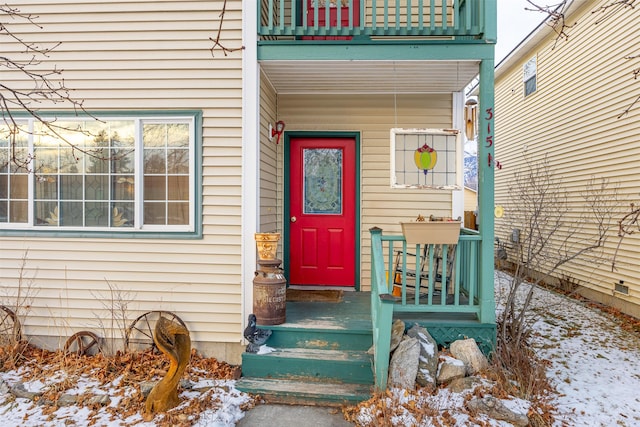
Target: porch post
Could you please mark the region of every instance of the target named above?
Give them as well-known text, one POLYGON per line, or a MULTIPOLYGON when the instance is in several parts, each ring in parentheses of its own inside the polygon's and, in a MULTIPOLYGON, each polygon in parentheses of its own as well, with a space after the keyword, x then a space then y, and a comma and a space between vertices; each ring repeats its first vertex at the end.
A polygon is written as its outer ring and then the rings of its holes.
POLYGON ((257 58, 257 35, 253 23, 257 22, 258 12, 258 4, 252 0, 245 0, 242 7, 243 17, 243 43, 245 47, 242 56, 242 217, 241 221, 242 249, 242 276, 240 285, 242 298, 241 312, 238 327, 238 333, 242 332, 244 321, 253 310, 253 279, 257 260, 254 234, 258 231, 258 225, 260 214, 259 192, 260 188, 259 177, 260 163, 260 131, 259 127, 260 91, 259 77, 260 73, 257 58))
POLYGON ((497 164, 494 154, 494 114, 494 63, 493 59, 483 59, 480 64, 479 91, 479 121, 478 144, 478 195, 479 231, 482 237, 481 241, 479 273, 480 287, 480 323, 495 323, 494 269, 494 171, 497 164))

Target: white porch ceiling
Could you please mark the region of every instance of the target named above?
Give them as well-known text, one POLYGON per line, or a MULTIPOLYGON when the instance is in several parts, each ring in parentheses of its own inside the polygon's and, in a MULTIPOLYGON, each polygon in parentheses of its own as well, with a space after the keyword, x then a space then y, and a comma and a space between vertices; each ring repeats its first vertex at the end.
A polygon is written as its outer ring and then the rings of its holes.
POLYGON ((261 69, 279 94, 347 93, 446 93, 454 91, 462 91, 474 78, 479 72, 479 61, 278 61, 261 61, 261 69))

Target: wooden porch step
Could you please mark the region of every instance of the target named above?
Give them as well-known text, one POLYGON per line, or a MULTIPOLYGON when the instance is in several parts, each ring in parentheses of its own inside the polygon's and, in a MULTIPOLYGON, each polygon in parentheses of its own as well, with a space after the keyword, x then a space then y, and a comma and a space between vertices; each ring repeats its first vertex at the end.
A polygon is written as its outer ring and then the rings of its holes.
POLYGON ((370 294, 361 292, 345 292, 340 303, 309 302, 288 302, 286 308, 286 322, 279 325, 272 325, 258 326, 274 331, 267 344, 271 347, 278 348, 307 348, 331 350, 356 350, 365 351, 372 346, 372 325, 370 311, 370 294))
POLYGON ((371 355, 366 352, 372 345, 372 325, 370 313, 370 295, 359 292, 345 292, 339 302, 293 301, 287 302, 285 323, 278 325, 258 325, 263 328, 272 330, 272 334, 266 344, 277 351, 266 354, 243 353, 242 358, 242 377, 236 384, 237 389, 250 393, 265 396, 269 401, 283 403, 331 405, 340 405, 347 402, 354 403, 371 398, 374 381, 371 355))
MULTIPOLYGON (((259 325, 263 328, 272 330, 272 334, 266 344, 277 351, 262 355, 243 353, 242 376, 235 385, 239 390, 264 396, 271 402, 305 404, 338 405, 348 402, 354 403, 369 399, 373 393, 374 375, 371 355, 366 353, 372 344, 372 324, 370 310, 371 294, 363 292, 345 292, 342 301, 335 303, 309 302, 288 302, 286 308, 286 322, 279 325, 259 325)), ((454 339, 472 337, 478 339, 484 352, 491 351, 495 336, 495 324, 481 324, 473 313, 419 313, 405 312, 393 316, 402 318, 409 328, 415 322, 427 327, 439 344, 448 345, 454 339)))
POLYGON ((372 356, 363 351, 337 350, 327 350, 304 348, 279 348, 275 352, 264 354, 243 353, 242 373, 244 377, 261 378, 295 378, 302 377, 312 381, 324 380, 331 381, 339 381, 344 383, 373 384, 372 356))
MULTIPOLYGON (((327 406, 340 406, 346 403, 352 404, 369 399, 372 394, 373 384, 349 384, 334 382, 315 382, 307 380, 252 378, 243 378, 236 381, 236 388, 242 391, 260 395, 267 401, 273 403, 298 404, 313 404, 327 406)), ((302 426, 305 420, 300 420, 302 426)))
POLYGON ((372 331, 371 326, 364 328, 325 329, 318 325, 314 327, 307 325, 301 325, 294 323, 287 323, 287 324, 276 326, 264 326, 274 332, 266 345, 276 348, 304 348, 313 349, 367 351, 372 345, 372 331))

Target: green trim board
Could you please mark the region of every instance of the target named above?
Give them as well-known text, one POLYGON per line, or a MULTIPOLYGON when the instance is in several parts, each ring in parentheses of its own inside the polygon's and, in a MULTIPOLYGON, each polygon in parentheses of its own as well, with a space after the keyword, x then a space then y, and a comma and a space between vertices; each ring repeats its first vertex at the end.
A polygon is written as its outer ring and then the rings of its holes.
MULTIPOLYGON (((194 206, 193 231, 130 231, 108 230, 82 230, 8 229, 0 229, 0 237, 36 237, 59 238, 116 238, 139 239, 201 239, 203 235, 202 181, 203 171, 203 114, 201 110, 98 110, 81 113, 74 111, 67 111, 44 110, 37 113, 41 116, 45 117, 86 119, 93 118, 133 117, 144 118, 159 116, 166 117, 186 117, 193 118, 194 134, 194 206)), ((23 111, 12 111, 10 116, 16 119, 33 119, 32 115, 23 111)))
POLYGON ((282 403, 298 405, 316 405, 340 407, 347 403, 352 405, 370 398, 372 394, 372 387, 368 384, 349 384, 338 382, 326 382, 315 379, 311 382, 307 379, 285 379, 251 378, 243 377, 236 381, 236 389, 249 393, 262 395, 267 401, 274 403, 282 403))
POLYGON ((357 351, 350 350, 317 349, 301 348, 278 348, 277 352, 261 355, 245 352, 242 356, 242 374, 246 377, 271 378, 281 378, 286 379, 292 376, 338 381, 355 384, 373 384, 373 377, 371 355, 364 350, 357 351))
POLYGON ((388 60, 392 61, 407 60, 481 60, 494 58, 494 42, 474 41, 457 42, 451 41, 443 45, 442 41, 436 43, 425 41, 415 41, 410 42, 384 41, 377 41, 368 43, 352 42, 348 44, 340 41, 305 41, 305 43, 293 41, 262 41, 258 43, 257 57, 259 61, 272 60, 388 60))
MULTIPOLYGON (((289 150, 291 138, 307 137, 320 138, 353 138, 355 141, 356 170, 355 185, 356 198, 355 205, 356 216, 357 220, 355 226, 355 261, 354 286, 356 291, 360 291, 360 274, 361 224, 361 171, 360 166, 361 144, 361 137, 360 132, 353 131, 284 131, 284 156, 283 179, 284 184, 283 193, 283 218, 290 218, 290 204, 289 206, 290 194, 289 186, 290 180, 290 157, 289 150)), ((285 270, 285 276, 289 278, 289 270, 290 260, 289 254, 290 222, 285 220, 283 223, 283 254, 285 270)))

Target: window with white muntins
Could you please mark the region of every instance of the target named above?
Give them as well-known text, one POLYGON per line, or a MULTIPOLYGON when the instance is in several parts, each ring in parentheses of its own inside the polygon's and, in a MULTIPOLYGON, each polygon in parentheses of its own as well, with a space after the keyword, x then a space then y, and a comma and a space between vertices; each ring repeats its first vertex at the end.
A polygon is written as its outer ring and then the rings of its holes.
POLYGON ((18 129, 5 124, 0 125, 0 229, 128 231, 194 231, 195 179, 195 116, 158 116, 141 117, 77 118, 57 118, 49 128, 33 118, 18 121, 18 129))

